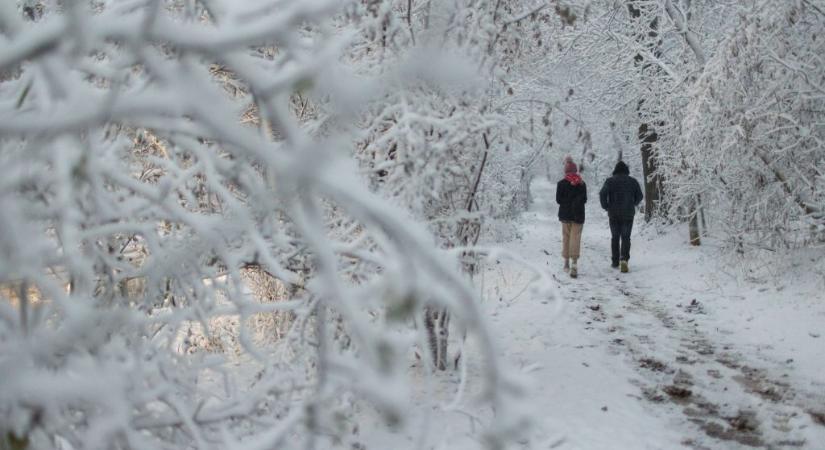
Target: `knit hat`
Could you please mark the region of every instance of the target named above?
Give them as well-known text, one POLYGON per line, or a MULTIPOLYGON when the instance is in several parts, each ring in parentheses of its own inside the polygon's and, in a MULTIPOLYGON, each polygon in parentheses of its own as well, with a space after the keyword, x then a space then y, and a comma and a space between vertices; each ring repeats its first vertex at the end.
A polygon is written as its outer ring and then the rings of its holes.
POLYGON ((564 173, 566 174, 573 173, 577 173, 578 169, 576 164, 573 162, 572 158, 567 158, 565 159, 564 168, 564 173))
POLYGON ((627 165, 622 161, 618 161, 616 165, 613 172, 613 175, 616 175, 620 174, 625 175, 629 175, 629 169, 627 165))

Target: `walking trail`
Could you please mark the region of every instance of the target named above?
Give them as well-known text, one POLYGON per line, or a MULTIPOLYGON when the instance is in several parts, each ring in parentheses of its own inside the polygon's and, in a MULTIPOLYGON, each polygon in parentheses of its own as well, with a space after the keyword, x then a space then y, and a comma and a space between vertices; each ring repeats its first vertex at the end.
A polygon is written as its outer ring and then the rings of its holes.
MULTIPOLYGON (((825 265, 821 258, 798 252, 796 264, 782 263, 788 272, 762 277, 755 272, 727 270, 714 246, 690 247, 682 226, 663 233, 637 219, 634 229, 629 273, 623 274, 610 267, 609 232, 606 215, 598 206, 597 186, 591 186, 577 280, 562 271, 560 226, 556 216, 555 184, 541 178, 532 184, 533 206, 516 221, 517 238, 500 245, 505 252, 523 258, 533 270, 504 257, 487 262, 476 280, 501 356, 520 372, 528 386, 523 404, 536 424, 516 448, 586 450, 709 449, 825 449, 825 295, 825 265), (530 284, 537 268, 546 274, 552 286, 530 284), (555 289, 559 298, 547 297, 555 289)), ((376 422, 369 436, 354 436, 360 449, 410 448, 454 450, 482 449, 482 430, 498 420, 492 412, 472 400, 482 388, 477 343, 468 340, 464 349, 467 378, 461 382, 461 369, 438 373, 435 377, 419 361, 411 369, 419 391, 405 430, 386 430, 377 414, 361 412, 376 422), (466 392, 458 407, 453 402, 464 385, 466 392)), ((453 353, 460 343, 452 342, 453 353)))
POLYGON ((598 207, 597 186, 591 186, 578 279, 573 280, 561 270, 560 226, 556 217, 555 184, 543 179, 533 183, 534 207, 520 219, 519 238, 505 245, 506 249, 550 271, 562 294, 561 302, 533 297, 523 289, 530 273, 504 261, 490 264, 482 279, 485 302, 505 356, 535 381, 529 400, 538 426, 531 439, 521 443, 527 448, 594 449, 697 449, 782 448, 825 449, 825 299, 822 294, 823 276, 805 268, 770 279, 723 273, 724 266, 710 246, 690 248, 681 229, 661 234, 637 221, 633 235, 629 274, 622 274, 609 266, 609 232, 606 215, 598 207))

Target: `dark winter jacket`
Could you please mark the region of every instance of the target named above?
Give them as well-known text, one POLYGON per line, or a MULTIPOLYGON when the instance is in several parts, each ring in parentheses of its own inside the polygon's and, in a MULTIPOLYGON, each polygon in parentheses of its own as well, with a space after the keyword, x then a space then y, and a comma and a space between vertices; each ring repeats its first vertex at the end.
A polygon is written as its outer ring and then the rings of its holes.
POLYGON ((586 185, 583 181, 577 185, 573 185, 567 179, 563 179, 557 183, 556 200, 559 205, 558 214, 559 220, 563 222, 571 222, 583 224, 585 220, 585 204, 587 200, 587 192, 586 185))
POLYGON ((601 206, 608 211, 608 215, 612 218, 622 220, 631 220, 634 218, 636 207, 643 199, 643 195, 639 184, 637 180, 629 175, 629 170, 627 166, 623 161, 617 163, 612 176, 606 180, 599 194, 601 206))

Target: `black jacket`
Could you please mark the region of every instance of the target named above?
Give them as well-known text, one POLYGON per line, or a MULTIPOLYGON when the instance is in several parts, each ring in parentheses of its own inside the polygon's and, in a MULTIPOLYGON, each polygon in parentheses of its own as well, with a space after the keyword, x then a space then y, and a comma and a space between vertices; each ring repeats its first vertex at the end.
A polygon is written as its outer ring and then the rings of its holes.
POLYGON ((600 191, 600 201, 602 208, 608 211, 609 218, 624 220, 633 220, 636 210, 636 206, 643 200, 643 194, 637 180, 629 175, 629 170, 627 166, 624 162, 620 161, 617 164, 611 177, 606 180, 600 191))
POLYGON ((559 220, 565 222, 569 221, 576 223, 583 224, 585 220, 585 204, 587 200, 587 193, 586 184, 582 181, 581 183, 574 186, 567 179, 563 179, 557 183, 556 200, 559 205, 558 214, 559 220))

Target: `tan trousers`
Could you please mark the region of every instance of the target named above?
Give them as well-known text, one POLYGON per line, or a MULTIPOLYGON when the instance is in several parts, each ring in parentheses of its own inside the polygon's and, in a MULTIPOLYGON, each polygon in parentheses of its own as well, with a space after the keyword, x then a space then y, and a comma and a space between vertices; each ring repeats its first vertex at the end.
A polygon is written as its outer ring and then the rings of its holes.
POLYGON ((562 231, 563 235, 562 248, 562 255, 565 260, 571 258, 576 261, 579 258, 580 254, 581 239, 583 224, 579 224, 571 222, 562 222, 562 231))

